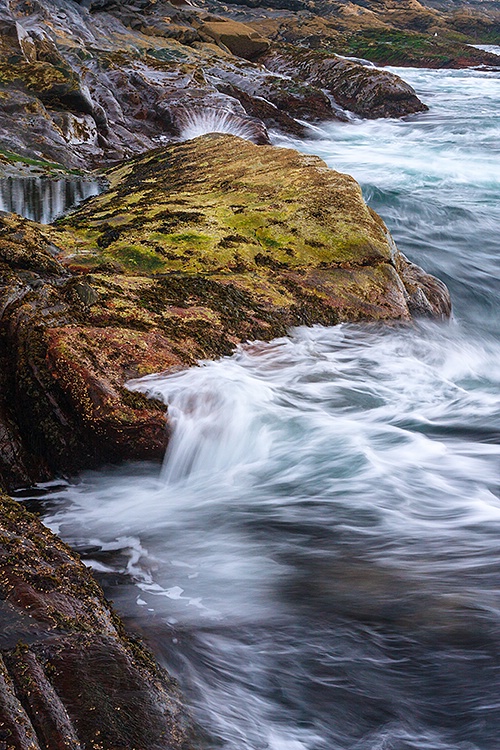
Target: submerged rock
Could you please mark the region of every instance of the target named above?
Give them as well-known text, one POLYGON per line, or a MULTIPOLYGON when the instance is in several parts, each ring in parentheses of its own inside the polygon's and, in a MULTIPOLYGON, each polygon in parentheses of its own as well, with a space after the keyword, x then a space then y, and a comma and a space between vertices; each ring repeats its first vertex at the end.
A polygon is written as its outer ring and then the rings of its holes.
POLYGON ((2 627, 2 648, 0 654, 0 746, 12 750, 111 748, 161 750, 188 750, 194 746, 192 727, 182 705, 178 688, 166 671, 159 667, 141 643, 125 636, 121 622, 106 601, 100 588, 74 553, 20 505, 0 493, 0 616, 2 627))

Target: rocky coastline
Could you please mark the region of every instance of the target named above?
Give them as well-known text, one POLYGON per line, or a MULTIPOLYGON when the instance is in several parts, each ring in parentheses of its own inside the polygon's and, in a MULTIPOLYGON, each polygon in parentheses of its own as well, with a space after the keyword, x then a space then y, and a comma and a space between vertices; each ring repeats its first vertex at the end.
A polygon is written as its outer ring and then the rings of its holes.
MULTIPOLYGON (((462 18, 415 3, 372 3, 373 10, 349 3, 303 5, 297 0, 257 7, 176 4, 138 0, 134 3, 13 0, 0 4, 0 172, 8 176, 96 176, 108 188, 53 224, 43 225, 4 211, 0 216, 0 490, 4 493, 104 463, 133 459, 161 460, 168 441, 168 415, 163 404, 126 389, 126 381, 155 372, 185 367, 230 353, 238 343, 284 335, 290 326, 364 321, 406 326, 419 316, 446 321, 452 310, 446 286, 400 254, 381 218, 364 203, 359 186, 351 177, 329 170, 320 159, 270 145, 270 130, 302 136, 310 123, 339 119, 407 116, 427 110, 411 87, 397 75, 338 55, 351 52, 354 39, 372 32, 420 34, 425 16, 427 35, 454 34, 454 65, 497 65, 500 58, 478 50, 465 60, 463 48, 472 41, 494 38, 497 20, 487 14, 469 14, 468 37, 462 18)), ((0 604, 4 626, 0 663, 0 750, 71 748, 187 749, 201 746, 176 685, 138 640, 124 632, 120 620, 76 555, 21 506, 2 493, 0 500, 0 604)))

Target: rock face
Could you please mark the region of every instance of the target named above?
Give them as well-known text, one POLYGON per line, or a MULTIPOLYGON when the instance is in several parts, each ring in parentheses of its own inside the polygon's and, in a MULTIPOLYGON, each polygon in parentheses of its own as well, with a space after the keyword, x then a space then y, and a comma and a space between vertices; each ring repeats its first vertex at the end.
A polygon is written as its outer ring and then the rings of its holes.
MULTIPOLYGON (((85 463, 118 459, 126 455, 132 457, 131 444, 135 444, 138 458, 162 458, 167 439, 163 406, 129 394, 122 385, 129 378, 180 363, 168 344, 157 332, 138 334, 138 320, 125 327, 107 320, 89 317, 88 312, 96 302, 99 294, 85 280, 73 277, 53 256, 55 248, 40 232, 36 225, 26 220, 7 217, 1 220, 0 243, 0 309, 2 313, 0 351, 4 363, 0 429, 5 447, 2 456, 0 482, 4 487, 20 486, 62 471, 73 471, 85 463)), ((130 315, 136 298, 132 295, 130 315)))
POLYGON ((396 249, 381 219, 365 205, 358 184, 351 178, 328 169, 320 159, 284 149, 255 145, 234 136, 211 135, 148 153, 107 173, 112 189, 89 202, 55 226, 45 228, 13 216, 0 219, 0 307, 2 314, 0 353, 5 365, 0 414, 0 436, 6 445, 0 481, 11 487, 62 472, 121 458, 161 458, 168 439, 163 405, 127 391, 124 385, 128 379, 230 353, 239 341, 283 336, 289 326, 314 323, 335 324, 342 321, 410 321, 412 314, 446 318, 451 307, 445 286, 404 259, 396 249))
POLYGON ((251 60, 264 52, 269 48, 270 44, 268 40, 258 35, 256 31, 246 25, 229 19, 217 18, 213 20, 209 18, 196 25, 197 30, 203 34, 206 34, 218 44, 226 48, 232 53, 237 56, 251 60))
POLYGON ((289 45, 277 45, 260 59, 270 70, 284 72, 315 86, 321 86, 329 91, 340 105, 363 117, 371 118, 386 117, 400 117, 429 109, 418 98, 413 88, 394 73, 364 66, 358 63, 344 59, 323 50, 307 50, 289 45))
POLYGON ((93 748, 147 748, 151 750, 188 750, 195 746, 190 725, 181 703, 178 689, 167 673, 155 664, 152 657, 138 641, 132 641, 125 636, 121 623, 104 598, 101 590, 85 567, 65 545, 42 525, 39 520, 4 495, 0 494, 0 616, 2 627, 0 661, 0 747, 10 750, 89 750, 93 748))

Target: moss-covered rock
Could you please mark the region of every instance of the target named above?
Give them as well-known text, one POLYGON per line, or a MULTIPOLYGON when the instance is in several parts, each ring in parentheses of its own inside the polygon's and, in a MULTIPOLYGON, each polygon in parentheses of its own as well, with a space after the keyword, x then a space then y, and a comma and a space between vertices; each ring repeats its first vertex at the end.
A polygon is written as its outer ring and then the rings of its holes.
POLYGON ((158 371, 195 364, 197 360, 229 354, 239 341, 279 337, 292 325, 349 321, 409 321, 414 314, 445 318, 451 309, 445 286, 401 257, 380 218, 365 205, 358 184, 351 178, 328 169, 320 159, 284 149, 255 145, 233 136, 211 135, 149 153, 108 172, 111 190, 91 200, 55 226, 42 227, 17 217, 0 218, 0 304, 4 314, 0 331, 0 356, 6 364, 0 410, 0 435, 11 458, 0 464, 0 479, 11 487, 59 472, 123 458, 162 458, 169 436, 164 405, 126 391, 126 380, 158 371))
POLYGON ((438 68, 445 67, 458 68, 479 65, 499 66, 500 58, 470 45, 479 42, 495 44, 500 42, 500 13, 489 7, 487 14, 469 6, 447 13, 440 12, 416 2, 405 2, 390 0, 365 0, 359 3, 346 2, 324 7, 311 0, 308 4, 311 12, 304 14, 290 14, 280 17, 273 16, 252 21, 251 26, 274 42, 284 42, 305 48, 321 50, 370 60, 379 64, 438 68))
MULTIPOLYGON (((316 319, 334 324, 342 320, 381 319, 406 319, 410 317, 404 285, 396 272, 395 251, 383 222, 365 204, 358 184, 350 177, 329 169, 319 158, 284 149, 254 145, 233 136, 211 135, 155 151, 108 172, 111 189, 63 220, 49 234, 55 244, 66 249, 59 259, 69 268, 99 270, 108 267, 137 275, 152 274, 162 279, 163 287, 183 279, 185 297, 176 304, 211 307, 217 319, 221 314, 215 292, 196 284, 233 288, 248 298, 248 304, 271 319, 269 335, 289 325, 316 319)), ((241 339, 247 334, 242 329, 237 334, 241 339)), ((437 305, 436 316, 445 312, 437 305)))
POLYGON ((398 29, 370 29, 354 33, 339 41, 332 48, 337 53, 361 57, 382 65, 391 65, 434 68, 460 68, 484 65, 498 65, 500 60, 498 56, 471 46, 463 40, 450 38, 449 34, 440 35, 436 31, 436 36, 398 29))

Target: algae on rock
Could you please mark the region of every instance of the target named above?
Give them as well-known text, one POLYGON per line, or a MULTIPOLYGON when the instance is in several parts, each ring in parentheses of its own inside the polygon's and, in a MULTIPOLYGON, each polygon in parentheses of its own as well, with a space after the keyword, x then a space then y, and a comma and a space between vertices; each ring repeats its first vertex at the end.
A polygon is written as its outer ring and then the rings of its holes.
MULTIPOLYGON (((95 270, 111 266, 123 273, 162 275, 165 286, 170 278, 201 279, 240 290, 274 318, 273 330, 314 319, 334 324, 343 320, 384 319, 408 320, 412 314, 407 305, 404 284, 395 271, 395 250, 382 221, 365 204, 358 184, 349 176, 330 170, 318 157, 301 155, 294 150, 255 145, 233 136, 213 134, 157 150, 107 172, 112 188, 63 220, 49 233, 53 243, 65 249, 60 258, 68 268, 95 270)), ((197 305, 207 305, 207 300, 196 298, 197 305)), ((445 305, 436 315, 446 314, 445 305)))

